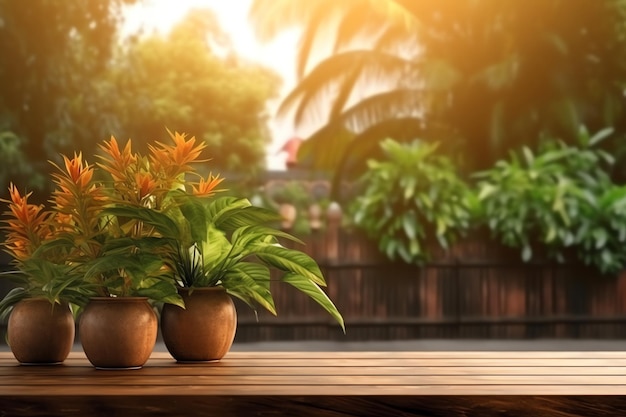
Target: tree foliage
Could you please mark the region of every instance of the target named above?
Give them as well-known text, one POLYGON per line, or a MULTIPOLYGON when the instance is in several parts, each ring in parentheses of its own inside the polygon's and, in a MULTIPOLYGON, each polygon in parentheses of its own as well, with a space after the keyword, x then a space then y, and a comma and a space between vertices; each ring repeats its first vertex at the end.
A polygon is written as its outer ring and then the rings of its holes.
MULTIPOLYGON (((18 137, 20 145, 19 153, 24 155, 27 163, 34 165, 35 170, 47 170, 46 160, 86 139, 86 132, 94 133, 93 127, 89 122, 99 114, 96 109, 85 105, 93 94, 92 83, 106 66, 110 57, 111 45, 114 40, 122 6, 136 0, 110 0, 94 1, 72 0, 31 0, 27 3, 19 0, 0 0, 0 90, 0 127, 2 146, 9 146, 7 140, 14 142, 18 137), (81 108, 82 117, 77 117, 75 108, 81 108), (89 117, 83 116, 90 111, 89 117)), ((29 173, 29 167, 23 166, 23 174, 29 173)))
POLYGON ((186 131, 206 141, 211 146, 212 168, 250 175, 264 164, 264 147, 270 136, 265 123, 265 103, 277 90, 279 81, 276 75, 266 69, 238 58, 211 11, 194 11, 167 35, 134 34, 127 38, 121 38, 119 32, 125 6, 133 4, 137 0, 28 0, 0 0, 0 124, 0 178, 32 189, 50 185, 42 180, 50 171, 49 159, 60 163, 60 155, 81 151, 85 154, 94 154, 98 142, 111 136, 137 138, 137 145, 162 137, 166 127, 174 131, 186 131))
POLYGON ((265 166, 265 147, 271 137, 266 125, 266 101, 276 95, 279 84, 277 75, 264 67, 238 58, 212 12, 208 10, 194 10, 166 36, 156 34, 143 38, 136 43, 119 50, 108 80, 109 87, 119 89, 114 109, 120 121, 115 133, 120 137, 132 137, 140 145, 161 136, 165 127, 180 131, 191 132, 209 145, 212 169, 250 175, 265 166))
POLYGON ((373 0, 320 1, 306 3, 290 0, 254 0, 251 14, 258 32, 266 37, 272 37, 289 25, 303 25, 298 59, 299 83, 281 104, 282 115, 293 111, 295 123, 302 123, 310 112, 324 112, 328 121, 302 145, 300 154, 317 168, 329 168, 339 173, 364 170, 367 158, 379 152, 378 142, 387 136, 408 142, 417 137, 442 143, 442 147, 469 171, 488 168, 511 149, 539 145, 543 136, 575 137, 579 126, 583 123, 593 131, 607 127, 624 128, 623 88, 626 77, 626 34, 624 27, 626 4, 623 0, 528 0, 522 1, 476 0, 459 1, 373 0), (343 155, 337 167, 324 166, 326 159, 315 157, 336 149, 343 155), (352 136, 339 133, 346 129, 353 131, 352 136))

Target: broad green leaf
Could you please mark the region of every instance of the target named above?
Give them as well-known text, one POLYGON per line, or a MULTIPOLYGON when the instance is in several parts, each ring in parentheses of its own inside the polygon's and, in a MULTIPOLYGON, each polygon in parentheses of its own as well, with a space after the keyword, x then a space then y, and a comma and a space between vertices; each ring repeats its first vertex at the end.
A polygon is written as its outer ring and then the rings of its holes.
POLYGON ((403 220, 403 228, 406 235, 410 240, 416 239, 417 235, 416 231, 417 225, 415 214, 410 212, 405 212, 402 218, 403 220))
POLYGON ((292 272, 301 276, 305 277, 315 283, 322 286, 326 286, 321 270, 313 258, 303 252, 278 246, 256 244, 254 252, 261 261, 280 270, 287 272, 292 272))
POLYGON ((231 270, 226 275, 226 277, 221 284, 231 294, 245 301, 249 306, 253 300, 273 314, 277 314, 270 288, 270 272, 268 268, 259 264, 248 262, 240 262, 231 270))
POLYGON ((184 309, 185 307, 183 300, 178 293, 173 281, 172 282, 160 280, 148 287, 142 288, 138 288, 134 293, 135 296, 140 296, 147 297, 153 300, 158 300, 167 303, 176 305, 184 309))
POLYGON ((295 273, 290 273, 283 276, 282 281, 288 283, 306 294, 321 306, 338 322, 345 334, 345 326, 343 318, 331 300, 317 284, 306 277, 295 273))
POLYGON ((108 208, 103 211, 103 215, 111 215, 126 218, 139 220, 156 228, 163 236, 175 238, 180 238, 181 234, 178 225, 167 215, 151 209, 143 207, 132 207, 117 206, 108 208))

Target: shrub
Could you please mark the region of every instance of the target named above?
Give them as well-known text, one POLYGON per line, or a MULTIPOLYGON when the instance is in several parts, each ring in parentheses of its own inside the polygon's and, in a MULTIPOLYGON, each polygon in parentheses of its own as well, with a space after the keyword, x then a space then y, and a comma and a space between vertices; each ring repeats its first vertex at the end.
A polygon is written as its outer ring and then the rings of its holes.
POLYGON ((454 167, 449 159, 436 153, 438 144, 430 144, 417 140, 411 143, 399 143, 391 139, 385 139, 381 145, 385 160, 368 160, 369 169, 358 181, 359 187, 363 187, 363 191, 354 201, 349 210, 354 223, 366 231, 369 236, 378 240, 380 250, 389 258, 393 260, 400 258, 408 263, 420 263, 429 258, 426 243, 434 237, 445 250, 461 234, 469 227, 471 217, 472 195, 467 185, 457 175, 454 167))
POLYGON ((626 258, 624 243, 626 236, 626 188, 614 186, 608 174, 607 168, 614 163, 613 157, 595 145, 610 135, 611 130, 605 129, 592 136, 582 127, 578 138, 579 146, 570 146, 561 141, 547 140, 537 156, 526 146, 520 154, 512 154, 510 161, 499 160, 492 169, 476 174, 478 198, 484 219, 494 236, 507 246, 521 248, 522 260, 529 261, 533 256, 533 243, 545 244, 549 258, 563 261, 566 248, 575 249, 579 258, 603 272, 613 272, 621 268, 626 258))

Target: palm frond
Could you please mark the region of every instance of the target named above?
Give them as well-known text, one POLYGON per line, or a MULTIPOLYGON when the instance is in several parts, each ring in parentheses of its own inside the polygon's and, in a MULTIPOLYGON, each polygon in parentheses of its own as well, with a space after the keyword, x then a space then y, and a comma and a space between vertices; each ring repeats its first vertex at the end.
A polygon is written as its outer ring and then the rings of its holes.
MULTIPOLYGON (((303 122, 306 111, 310 111, 309 106, 317 100, 326 99, 334 100, 327 96, 334 97, 338 95, 335 91, 343 89, 345 82, 348 90, 355 86, 357 81, 368 82, 381 82, 381 77, 388 81, 398 81, 402 75, 410 73, 409 68, 413 67, 414 63, 402 57, 379 51, 357 50, 349 50, 331 56, 319 62, 282 101, 277 111, 277 116, 285 116, 290 110, 295 109, 294 121, 297 125, 303 122), (347 69, 352 69, 354 73, 346 80, 346 73, 347 69)), ((347 96, 346 92, 341 96, 347 96)))

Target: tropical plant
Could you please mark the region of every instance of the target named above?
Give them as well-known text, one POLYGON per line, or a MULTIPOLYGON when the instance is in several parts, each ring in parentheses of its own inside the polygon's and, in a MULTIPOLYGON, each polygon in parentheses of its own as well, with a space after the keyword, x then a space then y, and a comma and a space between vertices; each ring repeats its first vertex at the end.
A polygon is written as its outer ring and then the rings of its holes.
MULTIPOLYGON (((222 286, 232 295, 241 299, 252 307, 255 302, 276 315, 270 287, 272 269, 284 272, 281 279, 309 296, 323 307, 343 326, 343 319, 334 305, 320 287, 326 284, 317 262, 303 252, 283 246, 278 239, 285 239, 301 243, 297 238, 271 226, 281 218, 275 211, 252 205, 248 199, 231 196, 213 197, 222 179, 214 175, 194 181, 193 177, 199 175, 191 165, 199 156, 205 145, 195 145, 195 137, 185 141, 185 136, 177 134, 173 138, 177 146, 171 147, 160 144, 151 148, 150 160, 133 155, 129 143, 121 150, 113 139, 104 147, 105 153, 101 165, 113 178, 113 188, 118 196, 103 212, 105 218, 117 219, 114 228, 121 231, 132 230, 140 234, 148 232, 144 241, 150 248, 150 252, 158 255, 168 267, 164 270, 178 286, 192 288, 222 286), (134 167, 125 170, 119 167, 134 167), (141 168, 144 164, 151 169, 141 168)), ((117 248, 110 248, 115 256, 117 248)), ((114 256, 109 261, 115 265, 114 256)))
POLYGON ((257 303, 272 313, 277 314, 270 288, 272 269, 284 272, 280 279, 306 294, 323 307, 343 327, 343 319, 332 302, 320 287, 327 285, 316 261, 303 252, 281 245, 280 238, 302 243, 297 238, 271 226, 281 218, 273 211, 252 205, 247 199, 230 196, 209 199, 176 191, 171 196, 177 203, 177 209, 166 212, 156 212, 148 208, 138 210, 116 207, 107 210, 109 214, 137 219, 144 224, 155 228, 161 237, 166 261, 179 287, 196 288, 222 286, 230 294, 242 300, 252 308, 257 303))
POLYGON ((419 141, 403 144, 391 139, 386 139, 380 144, 385 155, 385 159, 368 161, 368 171, 358 180, 363 190, 350 207, 351 215, 355 224, 365 230, 369 235, 377 240, 381 251, 390 259, 399 258, 408 263, 421 263, 429 258, 427 244, 436 239, 441 247, 445 249, 470 227, 475 201, 467 184, 459 178, 453 165, 448 158, 437 153, 438 145, 419 141))
POLYGON ((30 193, 22 195, 13 183, 9 188, 10 199, 1 201, 8 204, 8 209, 4 214, 2 230, 6 232, 6 238, 3 243, 4 249, 12 258, 13 269, 0 273, 5 277, 14 281, 18 286, 10 291, 0 302, 0 316, 4 317, 10 312, 13 305, 25 298, 44 298, 52 304, 58 304, 64 302, 76 304, 83 304, 87 298, 86 292, 78 275, 72 273, 72 265, 64 263, 65 253, 58 250, 41 253, 41 247, 48 241, 54 238, 57 231, 54 219, 54 213, 45 209, 44 205, 29 203, 30 193))
POLYGON ((303 142, 298 157, 316 169, 328 169, 335 174, 335 192, 339 177, 354 178, 366 169, 365 160, 380 156, 378 142, 387 137, 409 142, 416 138, 441 143, 442 152, 462 154, 467 172, 489 168, 509 151, 525 145, 535 148, 542 133, 565 138, 574 137, 580 123, 595 131, 605 126, 624 126, 623 88, 626 70, 623 21, 626 5, 623 1, 551 0, 510 1, 490 0, 455 1, 358 0, 301 2, 294 0, 254 0, 250 14, 258 33, 267 39, 292 26, 302 29, 296 66, 300 81, 282 102, 278 115, 293 118, 297 126, 319 121, 319 129, 303 142))
POLYGON ((191 183, 195 189, 208 193, 221 180, 209 173, 208 179, 202 178, 185 179, 185 174, 193 170, 191 164, 195 163, 204 145, 195 146, 195 138, 186 139, 185 135, 170 133, 173 144, 157 143, 151 147, 149 157, 132 152, 130 140, 121 150, 114 136, 101 145, 100 163, 96 166, 84 162, 81 154, 75 154, 72 160, 64 155, 64 168, 54 164, 57 170, 53 175, 53 181, 56 187, 51 199, 55 229, 54 238, 42 245, 41 252, 63 250, 62 264, 72 266, 72 276, 80 276, 84 287, 93 296, 145 296, 152 300, 182 305, 182 301, 158 251, 158 239, 154 231, 133 219, 113 216, 106 210, 112 206, 124 207, 130 211, 146 208, 155 211, 170 209, 171 202, 167 193, 191 183))
POLYGON ((616 272, 626 263, 626 228, 623 223, 626 219, 626 189, 614 184, 607 173, 614 160, 612 156, 599 148, 599 143, 613 132, 609 128, 590 136, 586 128, 581 128, 578 137, 579 146, 571 146, 561 141, 548 140, 536 155, 526 146, 521 154, 512 153, 510 161, 499 161, 494 168, 476 174, 478 194, 486 224, 496 237, 505 245, 520 248, 522 259, 528 261, 534 256, 533 245, 540 244, 548 249, 548 256, 562 261, 568 248, 575 250, 581 259, 603 272, 616 272))

